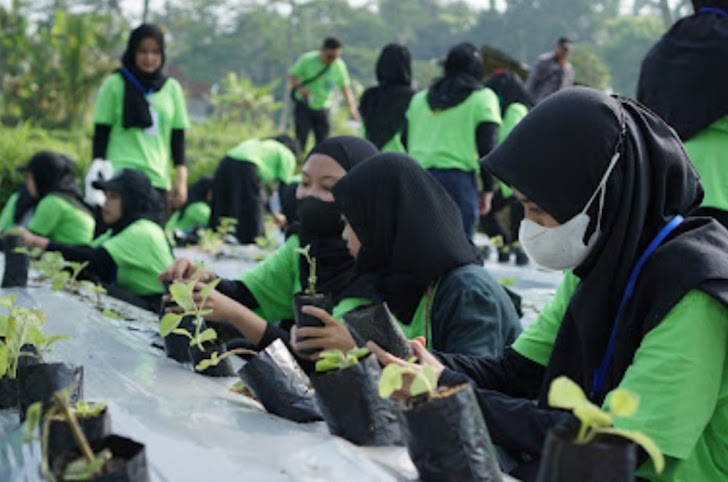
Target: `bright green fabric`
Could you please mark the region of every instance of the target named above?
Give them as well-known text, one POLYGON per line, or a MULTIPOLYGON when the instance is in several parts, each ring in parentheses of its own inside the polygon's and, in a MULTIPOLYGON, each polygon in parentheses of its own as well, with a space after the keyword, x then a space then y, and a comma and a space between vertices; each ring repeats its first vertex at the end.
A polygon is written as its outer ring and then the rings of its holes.
POLYGON ((580 280, 569 270, 564 272, 564 276, 558 286, 555 294, 546 304, 536 320, 525 329, 516 340, 512 347, 520 354, 544 366, 548 364, 556 337, 571 297, 580 280))
POLYGON ((145 219, 139 219, 131 224, 114 236, 108 237, 100 244, 109 254, 117 266, 116 285, 138 296, 160 294, 164 291, 156 276, 172 264, 174 258, 165 234, 161 227, 152 221, 145 219))
POLYGON ((506 109, 505 113, 503 113, 503 120, 498 132, 498 144, 502 143, 515 126, 528 114, 528 108, 524 105, 520 103, 511 103, 506 109))
POLYGON ((28 227, 30 231, 38 235, 49 238, 51 241, 68 245, 85 245, 92 241, 95 225, 95 221, 89 212, 75 205, 70 201, 58 195, 48 194, 40 200, 30 221, 28 227))
POLYGON ((110 228, 107 231, 100 235, 96 238, 92 240, 89 244, 90 247, 97 247, 101 246, 104 242, 111 238, 113 234, 110 228))
MULTIPOLYGON (((384 144, 380 150, 380 152, 385 153, 391 152, 398 153, 406 153, 407 151, 401 141, 401 133, 397 132, 388 142, 384 144)), ((366 128, 362 122, 361 133, 362 137, 366 138, 366 128)))
POLYGON ((195 226, 208 226, 211 210, 210 206, 204 201, 200 201, 191 204, 184 210, 184 214, 180 219, 180 210, 175 211, 165 225, 165 229, 170 232, 178 229, 185 231, 195 226))
POLYGON ((699 175, 705 191, 705 195, 701 206, 728 210, 728 170, 726 166, 728 162, 728 115, 718 120, 683 144, 692 163, 699 175))
MULTIPOLYGON (((687 293, 656 327, 645 335, 619 386, 640 395, 640 405, 637 413, 629 418, 616 420, 615 425, 620 428, 643 431, 654 440, 667 457, 667 470, 658 476, 649 462, 640 467, 636 475, 649 480, 671 482, 716 481, 728 480, 728 360, 726 350, 728 346, 728 310, 704 292, 694 290, 687 293)), ((578 278, 567 271, 554 297, 546 306, 537 320, 525 330, 512 346, 516 351, 539 364, 546 365, 570 298, 578 283, 578 278)))
POLYGON ((406 115, 408 121, 407 134, 408 151, 424 168, 455 169, 470 172, 479 172, 479 158, 476 140, 476 128, 480 123, 489 122, 501 125, 500 109, 498 99, 491 89, 485 88, 473 92, 466 100, 455 106, 446 110, 433 112, 429 107, 426 90, 415 94, 408 108, 406 115))
POLYGON ((728 310, 716 300, 704 292, 692 290, 667 315, 662 322, 645 336, 619 386, 640 395, 640 403, 637 413, 632 417, 615 420, 615 426, 625 429, 643 431, 654 440, 666 456, 671 459, 666 472, 657 476, 651 463, 645 463, 636 474, 648 480, 673 482, 728 481, 728 310))
POLYGON ((411 321, 408 325, 397 320, 399 325, 407 339, 411 340, 419 336, 424 337, 426 341, 426 345, 428 349, 432 349, 432 329, 431 331, 432 306, 437 287, 433 289, 429 289, 425 293, 420 301, 411 321))
MULTIPOLYGON (((310 90, 311 94, 308 99, 308 105, 311 109, 318 110, 329 108, 331 104, 335 88, 342 88, 350 85, 350 79, 346 65, 342 59, 338 58, 332 64, 326 72, 314 81, 304 85, 310 90)), ((324 68, 324 63, 320 60, 320 51, 310 51, 300 56, 292 68, 290 73, 298 78, 302 82, 314 77, 324 68)), ((300 94, 296 94, 297 100, 304 100, 300 94)))
POLYGON ((170 170, 171 166, 171 133, 173 129, 188 129, 189 123, 185 100, 181 86, 175 79, 169 78, 160 90, 146 97, 158 115, 159 121, 156 135, 146 135, 144 129, 138 128, 123 129, 122 122, 124 83, 121 74, 115 73, 106 78, 98 93, 95 106, 94 123, 112 126, 106 156, 116 171, 125 168, 133 168, 145 172, 155 187, 160 189, 169 190, 171 186, 170 170))
MULTIPOLYGON (((293 295, 301 291, 299 264, 299 254, 294 250, 300 246, 299 240, 296 235, 292 235, 281 247, 251 270, 242 274, 240 278, 258 303, 258 308, 254 311, 267 321, 272 322, 294 318, 294 310, 293 295)), ((344 298, 335 305, 331 315, 338 320, 346 313, 363 305, 370 304, 369 300, 362 298, 344 298)))
POLYGON ((16 207, 19 196, 17 192, 11 195, 8 199, 0 215, 0 231, 5 231, 15 226, 14 217, 16 207))
POLYGON ((294 154, 285 146, 281 143, 270 139, 264 140, 250 139, 239 144, 225 154, 232 159, 251 162, 256 166, 259 179, 264 183, 272 183, 275 179, 287 184, 292 180, 296 164, 296 160, 294 154))

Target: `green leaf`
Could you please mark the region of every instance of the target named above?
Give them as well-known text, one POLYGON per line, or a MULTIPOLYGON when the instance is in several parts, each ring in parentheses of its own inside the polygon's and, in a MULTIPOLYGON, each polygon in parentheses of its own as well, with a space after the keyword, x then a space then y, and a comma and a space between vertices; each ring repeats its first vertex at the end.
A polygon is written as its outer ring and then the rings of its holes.
POLYGON ((331 371, 339 369, 339 363, 331 359, 319 359, 315 365, 315 370, 320 373, 331 371))
POLYGON ((437 387, 437 376, 433 368, 429 365, 424 365, 414 373, 415 376, 410 386, 410 396, 414 396, 431 391, 437 387))
POLYGON ((614 428, 599 428, 594 431, 600 433, 614 435, 626 438, 632 441, 644 449, 650 457, 658 474, 664 470, 665 462, 663 454, 655 442, 645 434, 639 431, 633 431, 614 428))
MULTIPOLYGON (((613 424, 613 420, 611 416, 592 403, 587 401, 584 402, 584 403, 573 410, 574 415, 582 422, 582 424, 591 428, 600 427, 608 427, 613 424)), ((577 441, 578 444, 583 441, 577 441)))
POLYGON ((553 407, 558 408, 573 410, 585 403, 587 399, 583 391, 578 385, 568 378, 564 376, 560 376, 552 381, 548 395, 548 404, 553 407))
POLYGON ((349 355, 355 358, 357 361, 360 360, 371 353, 371 352, 368 348, 364 347, 359 347, 361 348, 355 348, 349 351, 348 354, 349 355))
POLYGON ((194 307, 193 298, 192 300, 194 286, 196 282, 192 281, 189 283, 173 283, 170 287, 170 293, 174 302, 175 302, 186 311, 193 311, 194 307))
POLYGON ((113 319, 120 320, 124 319, 124 317, 123 316, 108 308, 105 308, 102 312, 102 313, 105 317, 113 319))
POLYGON ((102 414, 107 407, 107 403, 90 403, 84 400, 76 402, 74 409, 75 414, 80 418, 89 418, 96 417, 102 414))
MULTIPOLYGON (((193 337, 191 333, 187 330, 183 328, 177 328, 171 331, 171 333, 188 337, 191 340, 193 340, 193 337)), ((192 343, 193 342, 189 343, 192 344, 192 343)))
POLYGON ((45 340, 45 336, 40 328, 36 326, 31 326, 27 328, 27 339, 29 342, 37 347, 43 346, 45 340))
POLYGON ((181 314, 171 313, 167 312, 163 317, 161 321, 160 320, 159 332, 162 337, 166 337, 176 329, 179 325, 183 317, 181 314))
POLYGON ((8 294, 10 295, 1 296, 0 299, 0 306, 7 308, 5 309, 11 310, 12 309, 16 299, 16 295, 14 294, 8 294))
POLYGON ((70 274, 64 271, 57 274, 53 276, 52 281, 51 289, 55 291, 59 291, 63 289, 66 283, 70 276, 70 274))
POLYGON ((396 391, 401 390, 403 383, 403 376, 405 372, 405 367, 399 366, 401 365, 390 364, 383 369, 381 374, 378 387, 379 395, 382 398, 388 398, 396 391))
POLYGON ((7 372, 9 368, 9 364, 8 347, 4 342, 0 341, 0 378, 4 377, 7 372))
POLYGON ((639 404, 639 397, 635 394, 627 390, 621 388, 617 388, 611 392, 609 400, 609 406, 612 414, 617 417, 629 417, 635 413, 639 404))
POLYGON ((8 326, 8 316, 6 315, 0 315, 0 337, 4 337, 7 336, 8 326))
POLYGON ((26 411, 26 416, 24 424, 24 442, 30 442, 33 438, 34 432, 39 425, 41 420, 42 410, 42 402, 36 402, 31 404, 26 411))
POLYGON ((98 471, 112 458, 112 454, 109 449, 105 449, 99 453, 91 463, 87 462, 85 458, 82 457, 74 460, 66 466, 63 476, 64 480, 73 481, 84 481, 91 480, 98 471))
POLYGON ((217 339, 217 335, 216 331, 212 328, 208 328, 201 333, 200 334, 198 338, 198 343, 202 344, 203 343, 209 341, 211 341, 217 339))
POLYGON ((202 300, 206 300, 219 283, 221 279, 217 278, 204 286, 200 293, 202 300))

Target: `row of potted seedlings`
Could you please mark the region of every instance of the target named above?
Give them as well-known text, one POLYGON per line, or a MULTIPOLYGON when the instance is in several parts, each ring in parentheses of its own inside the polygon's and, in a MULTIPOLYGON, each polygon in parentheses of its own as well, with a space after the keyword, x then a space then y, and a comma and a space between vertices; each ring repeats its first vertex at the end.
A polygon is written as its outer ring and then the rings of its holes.
MULTIPOLYGON (((182 315, 165 314, 159 330, 164 337, 168 355, 182 362, 193 362, 197 372, 219 367, 231 354, 242 354, 248 361, 237 373, 268 412, 296 422, 311 422, 323 419, 331 432, 357 445, 370 446, 406 445, 422 481, 502 481, 495 451, 471 384, 439 388, 434 372, 428 367, 389 365, 382 370, 375 357, 365 348, 357 348, 345 354, 338 350, 322 352, 310 377, 305 374, 283 342, 278 339, 258 354, 242 347, 226 351, 213 345, 217 334, 204 326, 204 300, 216 285, 215 281, 202 289, 199 307, 192 299, 194 284, 176 283, 170 287, 171 298, 185 310, 182 315), (406 395, 394 402, 391 395, 406 395)), ((638 398, 620 389, 611 394, 612 413, 607 413, 590 403, 576 384, 564 378, 554 381, 548 400, 555 407, 573 411, 582 424, 577 433, 558 426, 547 437, 538 473, 538 482, 633 481, 636 462, 635 442, 649 454, 659 472, 665 463, 656 445, 643 434, 619 430, 612 427, 614 417, 630 416, 636 410, 638 398)), ((344 320, 358 345, 371 340, 400 358, 410 359, 413 351, 385 304, 378 304, 349 313, 344 320)), ((314 305, 331 313, 331 298, 315 291, 316 275, 315 260, 309 257, 308 248, 298 252, 310 263, 308 287, 294 298, 297 326, 321 326, 321 321, 301 312, 301 306, 314 305)), ((227 367, 224 372, 206 373, 213 375, 233 375, 227 367)))

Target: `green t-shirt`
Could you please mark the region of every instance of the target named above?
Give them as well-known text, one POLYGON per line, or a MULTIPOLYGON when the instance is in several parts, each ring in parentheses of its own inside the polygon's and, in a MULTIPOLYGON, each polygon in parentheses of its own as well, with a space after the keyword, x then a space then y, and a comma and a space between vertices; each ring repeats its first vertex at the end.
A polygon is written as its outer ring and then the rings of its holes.
MULTIPOLYGON (((406 153, 407 151, 401 141, 401 132, 397 132, 391 139, 384 144, 380 150, 380 152, 385 153, 391 152, 398 153, 406 153)), ((366 139, 366 128, 362 122, 361 132, 361 136, 366 139)))
MULTIPOLYGON (((649 461, 638 469, 637 476, 653 481, 682 482, 728 480, 728 334, 728 310, 716 300, 702 291, 692 290, 673 308, 659 324, 644 337, 619 386, 640 395, 640 404, 636 415, 625 419, 616 419, 615 425, 620 428, 643 431, 655 441, 666 457, 667 466, 663 474, 657 475, 649 461)), ((578 280, 572 273, 567 272, 554 297, 534 323, 528 327, 512 346, 516 351, 539 364, 546 365, 562 319, 578 280)))
POLYGON ((103 247, 109 254, 117 266, 116 284, 123 289, 137 295, 143 296, 161 294, 164 290, 156 277, 173 263, 174 257, 164 232, 160 226, 148 219, 139 219, 128 226, 115 236, 111 236, 108 232, 101 236, 103 240, 94 242, 94 245, 103 247))
POLYGON ((414 94, 406 114, 408 122, 407 133, 408 153, 425 168, 456 169, 468 172, 479 172, 479 158, 476 140, 476 128, 480 123, 491 122, 500 125, 501 119, 498 98, 490 88, 475 90, 466 100, 451 108, 440 111, 432 111, 427 102, 427 90, 414 94))
MULTIPOLYGON (((267 321, 272 322, 288 319, 293 319, 294 315, 293 295, 301 291, 300 275, 298 262, 300 255, 294 251, 300 246, 299 239, 295 234, 288 238, 285 244, 251 270, 243 274, 240 279, 255 298, 259 305, 255 312, 267 321)), ((332 316, 340 321, 345 313, 372 302, 363 298, 345 298, 334 306, 332 316)))
POLYGON ((48 194, 40 200, 30 221, 28 227, 30 231, 38 235, 49 238, 51 241, 67 245, 86 245, 92 240, 95 226, 95 220, 89 212, 60 196, 53 194, 48 194))
POLYGON ((15 226, 14 217, 16 207, 19 196, 17 192, 11 195, 8 199, 0 215, 0 231, 5 231, 15 226))
POLYGON ((105 158, 110 160, 115 170, 126 168, 133 168, 145 172, 155 187, 160 189, 169 190, 171 186, 170 172, 171 162, 171 134, 173 129, 188 129, 189 123, 185 100, 181 85, 174 79, 168 78, 161 90, 150 94, 147 98, 158 118, 157 129, 123 128, 122 119, 124 91, 124 82, 121 74, 115 73, 106 78, 98 93, 95 106, 94 123, 112 126, 105 158))
POLYGON ((528 114, 528 108, 523 104, 515 102, 509 105, 506 109, 505 113, 503 113, 503 119, 498 132, 498 144, 502 143, 515 126, 528 114))
MULTIPOLYGON (((331 65, 327 71, 315 80, 305 85, 305 86, 311 93, 308 99, 308 105, 311 109, 320 110, 330 107, 332 100, 335 88, 343 88, 350 85, 350 79, 346 65, 341 58, 337 58, 331 65)), ((309 79, 314 77, 323 69, 325 65, 321 60, 319 51, 311 51, 301 55, 291 69, 290 73, 298 78, 300 82, 304 82, 309 79)), ((304 100, 300 93, 296 93, 296 98, 302 101, 304 100)))
POLYGON ((256 166, 258 175, 262 183, 271 183, 276 180, 278 180, 286 184, 290 183, 293 177, 296 164, 296 160, 293 152, 280 142, 270 139, 263 140, 253 139, 249 139, 236 146, 225 154, 230 158, 238 160, 251 162, 256 166))
POLYGON ((191 204, 186 208, 182 217, 180 217, 180 210, 176 210, 165 225, 165 229, 169 232, 179 229, 185 231, 195 226, 208 226, 211 210, 210 206, 204 201, 200 201, 191 204))
POLYGON ((706 194, 700 206, 728 210, 728 170, 726 166, 728 162, 728 115, 718 120, 683 144, 692 163, 699 175, 706 194))

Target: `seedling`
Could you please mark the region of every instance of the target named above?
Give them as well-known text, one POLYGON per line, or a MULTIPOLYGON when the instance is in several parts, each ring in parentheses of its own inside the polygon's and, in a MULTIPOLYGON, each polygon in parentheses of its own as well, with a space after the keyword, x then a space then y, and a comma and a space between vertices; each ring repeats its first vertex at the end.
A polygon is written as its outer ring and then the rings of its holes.
POLYGON ((214 229, 201 229, 197 231, 199 238, 199 242, 198 244, 202 250, 210 254, 215 255, 220 252, 227 236, 234 234, 236 230, 237 219, 229 217, 221 217, 218 226, 214 229))
POLYGON ((587 444, 593 441, 598 434, 612 435, 628 439, 643 448, 651 458, 657 472, 662 473, 665 463, 663 455, 655 442, 642 432, 638 431, 618 429, 613 427, 613 418, 624 418, 633 415, 639 406, 639 397, 630 391, 618 388, 610 392, 607 396, 610 401, 609 411, 605 411, 590 402, 585 395, 583 391, 576 383, 564 376, 560 376, 552 381, 548 396, 549 405, 556 408, 571 410, 581 423, 579 431, 572 443, 579 444, 587 444))
MULTIPOLYGON (((413 397, 425 393, 434 391, 437 387, 437 376, 433 368, 427 364, 419 367, 390 364, 383 369, 379 382, 379 395, 383 398, 389 398, 394 393, 405 389, 409 397, 413 397), (406 387, 404 381, 405 377, 411 377, 410 384, 406 387)), ((415 356, 409 361, 416 361, 415 356)))
POLYGON ((356 365, 361 359, 370 354, 370 349, 363 347, 361 348, 354 348, 345 353, 341 350, 325 350, 320 353, 320 358, 316 363, 315 368, 317 372, 321 373, 336 370, 341 370, 356 365))
POLYGON ((180 314, 174 313, 166 313, 160 323, 159 333, 163 338, 173 333, 190 338, 190 346, 196 346, 200 351, 204 351, 203 343, 217 339, 217 333, 212 327, 201 331, 205 316, 212 311, 203 309, 208 298, 219 282, 218 278, 209 283, 205 284, 200 293, 200 302, 196 303, 194 297, 194 288, 199 281, 193 280, 187 283, 174 283, 170 286, 169 291, 173 301, 179 305, 184 311, 180 314), (195 316, 195 329, 193 334, 179 325, 185 316, 195 316))
POLYGON ((71 292, 76 294, 80 293, 81 285, 77 278, 81 272, 88 264, 88 262, 71 262, 64 259, 61 253, 57 252, 44 252, 39 259, 34 260, 30 265, 41 273, 40 280, 51 279, 51 288, 55 291, 66 289, 71 292))
POLYGON ((304 291, 306 295, 313 296, 317 295, 316 288, 317 279, 316 272, 316 259, 310 255, 310 250, 311 246, 307 245, 306 247, 302 248, 296 248, 295 251, 299 254, 305 257, 308 263, 309 267, 309 274, 307 280, 308 287, 304 291))
POLYGON ((48 337, 43 334, 42 327, 45 320, 45 314, 39 310, 15 305, 16 296, 13 294, 0 297, 0 305, 8 310, 8 315, 0 315, 0 339, 0 378, 7 376, 12 379, 16 379, 19 359, 23 356, 35 357, 43 361, 42 353, 51 351, 54 343, 67 337, 57 335, 48 337), (38 353, 22 350, 26 345, 33 345, 38 349, 38 353))
POLYGON ((267 252, 270 253, 276 250, 279 244, 278 240, 271 229, 266 229, 264 236, 259 236, 255 238, 255 243, 258 247, 267 252))
POLYGON ((208 368, 219 365, 223 360, 231 356, 236 354, 256 356, 258 353, 252 350, 247 349, 243 348, 236 348, 225 352, 221 354, 217 351, 213 351, 209 359, 202 360, 194 367, 197 371, 201 372, 208 368))

